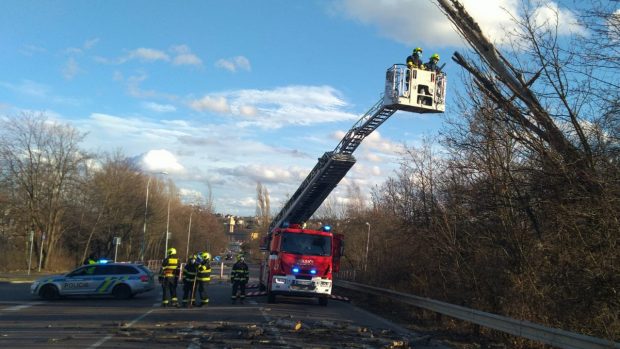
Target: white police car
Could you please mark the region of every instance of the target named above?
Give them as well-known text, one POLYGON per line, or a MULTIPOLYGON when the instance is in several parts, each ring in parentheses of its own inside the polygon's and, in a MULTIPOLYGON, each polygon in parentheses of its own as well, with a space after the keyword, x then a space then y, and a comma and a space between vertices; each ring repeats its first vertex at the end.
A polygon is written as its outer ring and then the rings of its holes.
POLYGON ((83 295, 111 295, 118 299, 128 299, 139 293, 147 292, 153 289, 155 285, 153 273, 143 265, 139 264, 117 263, 111 263, 107 264, 97 263, 98 264, 83 265, 64 275, 49 276, 36 280, 31 286, 31 293, 45 299, 56 299, 62 296, 83 295))

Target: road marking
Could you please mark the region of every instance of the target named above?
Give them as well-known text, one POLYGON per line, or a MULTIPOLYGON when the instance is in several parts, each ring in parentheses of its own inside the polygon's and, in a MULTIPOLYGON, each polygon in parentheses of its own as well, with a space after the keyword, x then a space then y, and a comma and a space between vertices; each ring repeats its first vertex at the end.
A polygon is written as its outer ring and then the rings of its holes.
POLYGON ((88 349, 92 349, 97 348, 107 341, 113 337, 112 335, 107 335, 89 347, 88 348, 88 349))
MULTIPOLYGON (((89 349, 93 349, 97 348, 109 340, 114 336, 112 335, 106 335, 106 336, 102 338, 98 341, 92 345, 87 348, 89 349)), ((126 325, 125 328, 129 328, 139 321, 141 320, 155 310, 156 309, 152 309, 136 318, 126 325)))
POLYGON ((128 328, 130 327, 136 323, 141 320, 155 310, 152 309, 147 312, 143 314, 137 318, 135 319, 126 326, 128 328))
POLYGON ((28 308, 35 305, 42 304, 42 302, 33 302, 31 303, 18 305, 2 309, 4 311, 17 311, 28 308))

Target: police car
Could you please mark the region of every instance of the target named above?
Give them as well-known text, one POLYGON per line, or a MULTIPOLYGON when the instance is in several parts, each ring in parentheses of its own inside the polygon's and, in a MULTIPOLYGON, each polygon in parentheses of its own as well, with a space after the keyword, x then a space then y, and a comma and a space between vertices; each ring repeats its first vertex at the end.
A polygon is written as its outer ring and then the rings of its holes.
POLYGON ((137 294, 151 291, 155 286, 153 273, 143 265, 139 264, 119 263, 99 263, 82 266, 64 275, 49 276, 36 280, 31 286, 31 293, 45 299, 56 299, 61 296, 86 295, 111 295, 118 299, 128 299, 137 294))

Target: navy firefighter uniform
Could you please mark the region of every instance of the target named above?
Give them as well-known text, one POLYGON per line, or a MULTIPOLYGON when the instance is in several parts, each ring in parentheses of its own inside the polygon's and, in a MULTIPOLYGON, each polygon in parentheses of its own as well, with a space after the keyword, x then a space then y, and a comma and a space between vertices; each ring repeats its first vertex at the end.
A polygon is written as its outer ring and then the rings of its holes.
POLYGON ((165 307, 169 305, 177 306, 178 302, 176 290, 177 286, 178 270, 179 266, 175 248, 171 248, 167 250, 168 256, 163 261, 159 276, 159 281, 162 286, 163 295, 162 300, 162 306, 165 307))
POLYGON ((239 255, 237 258, 237 262, 233 265, 230 278, 232 285, 232 293, 231 298, 233 305, 238 298, 242 304, 245 298, 245 291, 249 278, 249 270, 243 255, 239 255))

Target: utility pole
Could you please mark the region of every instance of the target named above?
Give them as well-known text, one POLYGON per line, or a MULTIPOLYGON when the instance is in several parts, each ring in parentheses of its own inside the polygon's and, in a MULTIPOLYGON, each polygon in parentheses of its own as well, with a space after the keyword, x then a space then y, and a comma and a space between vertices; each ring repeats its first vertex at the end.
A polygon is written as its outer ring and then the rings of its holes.
POLYGON ((188 260, 189 256, 190 237, 191 233, 191 225, 192 221, 193 207, 191 207, 190 215, 189 219, 188 230, 187 238, 186 253, 185 258, 186 256, 186 260, 188 260))
POLYGON ((42 271, 41 270, 42 262, 43 255, 42 257, 43 250, 43 246, 46 236, 45 237, 45 232, 42 232, 41 242, 40 251, 39 259, 38 272, 42 271))
POLYGON ((30 250, 28 264, 28 275, 30 275, 31 269, 31 263, 33 248, 34 235, 34 231, 32 230, 30 230, 29 234, 29 238, 30 250))
POLYGON ((369 222, 364 223, 368 226, 367 235, 367 239, 365 257, 364 268, 364 272, 366 272, 367 268, 368 258, 369 248, 370 230, 371 226, 369 222))

